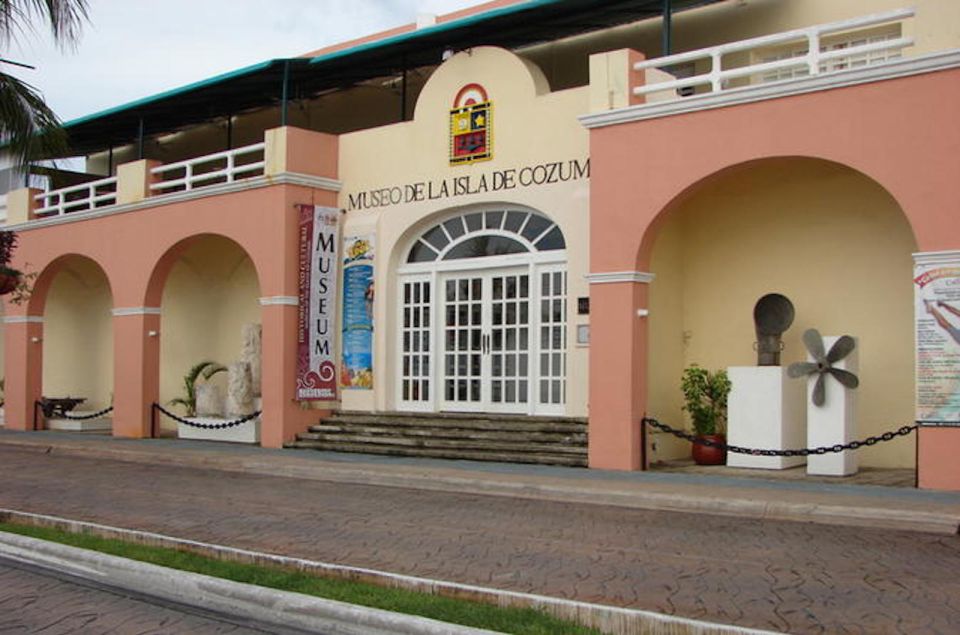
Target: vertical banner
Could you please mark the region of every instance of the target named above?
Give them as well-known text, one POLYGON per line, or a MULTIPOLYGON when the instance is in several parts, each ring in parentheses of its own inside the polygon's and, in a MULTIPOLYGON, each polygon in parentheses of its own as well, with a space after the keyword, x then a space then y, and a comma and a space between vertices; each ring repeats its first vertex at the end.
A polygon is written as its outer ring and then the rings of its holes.
POLYGON ((960 426, 960 254, 917 254, 914 271, 916 346, 917 420, 924 426, 960 426))
POLYGON ((369 390, 373 388, 373 340, 374 266, 374 234, 352 236, 344 238, 343 279, 343 339, 341 373, 341 384, 344 388, 369 390))
POLYGON ((337 399, 335 349, 338 255, 337 250, 340 209, 300 204, 299 243, 299 318, 298 341, 297 400, 332 401, 337 399))

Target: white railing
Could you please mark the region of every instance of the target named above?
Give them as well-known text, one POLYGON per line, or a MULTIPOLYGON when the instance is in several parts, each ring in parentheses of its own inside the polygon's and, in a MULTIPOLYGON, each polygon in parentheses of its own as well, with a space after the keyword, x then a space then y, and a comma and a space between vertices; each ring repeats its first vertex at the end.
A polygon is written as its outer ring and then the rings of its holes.
POLYGON ((163 194, 187 191, 218 184, 234 182, 239 179, 262 175, 264 170, 264 156, 265 142, 255 144, 174 163, 158 166, 150 171, 159 180, 149 186, 151 191, 163 194))
POLYGON ((851 58, 881 51, 901 50, 914 44, 913 38, 903 37, 826 51, 821 50, 821 39, 828 35, 901 21, 914 16, 914 9, 902 9, 878 14, 760 37, 639 62, 634 65, 634 71, 657 68, 666 69, 674 65, 709 60, 712 66, 708 72, 679 79, 638 86, 632 90, 636 96, 665 91, 709 85, 712 92, 723 91, 730 80, 790 69, 804 71, 811 75, 821 74, 823 64, 843 58, 851 58), (723 59, 726 55, 777 46, 783 46, 800 41, 805 47, 805 53, 797 56, 727 69, 723 69, 723 59))
POLYGON ((97 208, 116 204, 117 196, 117 177, 110 177, 42 193, 35 196, 38 206, 33 213, 37 216, 50 216, 90 210, 97 208))

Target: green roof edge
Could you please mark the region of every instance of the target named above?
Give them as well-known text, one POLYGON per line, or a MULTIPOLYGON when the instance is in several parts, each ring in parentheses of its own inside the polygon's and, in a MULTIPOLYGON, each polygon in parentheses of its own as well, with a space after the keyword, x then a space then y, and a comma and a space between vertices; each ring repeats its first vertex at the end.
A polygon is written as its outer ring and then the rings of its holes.
POLYGON ((221 74, 133 101, 77 118, 63 124, 63 128, 69 128, 102 117, 114 114, 126 110, 131 110, 141 106, 186 92, 262 70, 268 68, 274 64, 302 58, 275 58, 221 74))

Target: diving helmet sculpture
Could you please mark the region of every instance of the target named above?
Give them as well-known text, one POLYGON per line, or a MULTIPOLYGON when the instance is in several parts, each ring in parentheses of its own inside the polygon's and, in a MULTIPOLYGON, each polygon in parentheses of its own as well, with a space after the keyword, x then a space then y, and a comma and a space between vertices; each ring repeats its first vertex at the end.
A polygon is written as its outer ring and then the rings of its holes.
POLYGON ((771 293, 760 298, 754 308, 754 318, 757 340, 755 346, 758 357, 758 366, 780 366, 780 354, 783 349, 782 335, 791 325, 795 316, 794 308, 790 300, 781 294, 771 293))

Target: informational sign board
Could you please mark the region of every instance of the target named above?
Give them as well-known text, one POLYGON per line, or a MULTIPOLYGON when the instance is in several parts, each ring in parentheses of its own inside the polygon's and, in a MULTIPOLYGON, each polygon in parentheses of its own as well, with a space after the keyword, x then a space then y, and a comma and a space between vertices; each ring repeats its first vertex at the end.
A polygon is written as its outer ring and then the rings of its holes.
POLYGON ((369 390, 373 388, 373 340, 374 320, 373 316, 374 298, 374 234, 345 237, 343 256, 343 326, 341 376, 341 387, 349 389, 369 390))
POLYGON ((338 268, 339 261, 338 248, 339 240, 338 225, 340 209, 301 204, 299 231, 299 308, 297 389, 296 399, 308 401, 333 401, 337 399, 336 358, 335 344, 338 268))
POLYGON ((960 255, 917 254, 914 270, 916 341, 916 416, 922 426, 960 427, 960 255))

